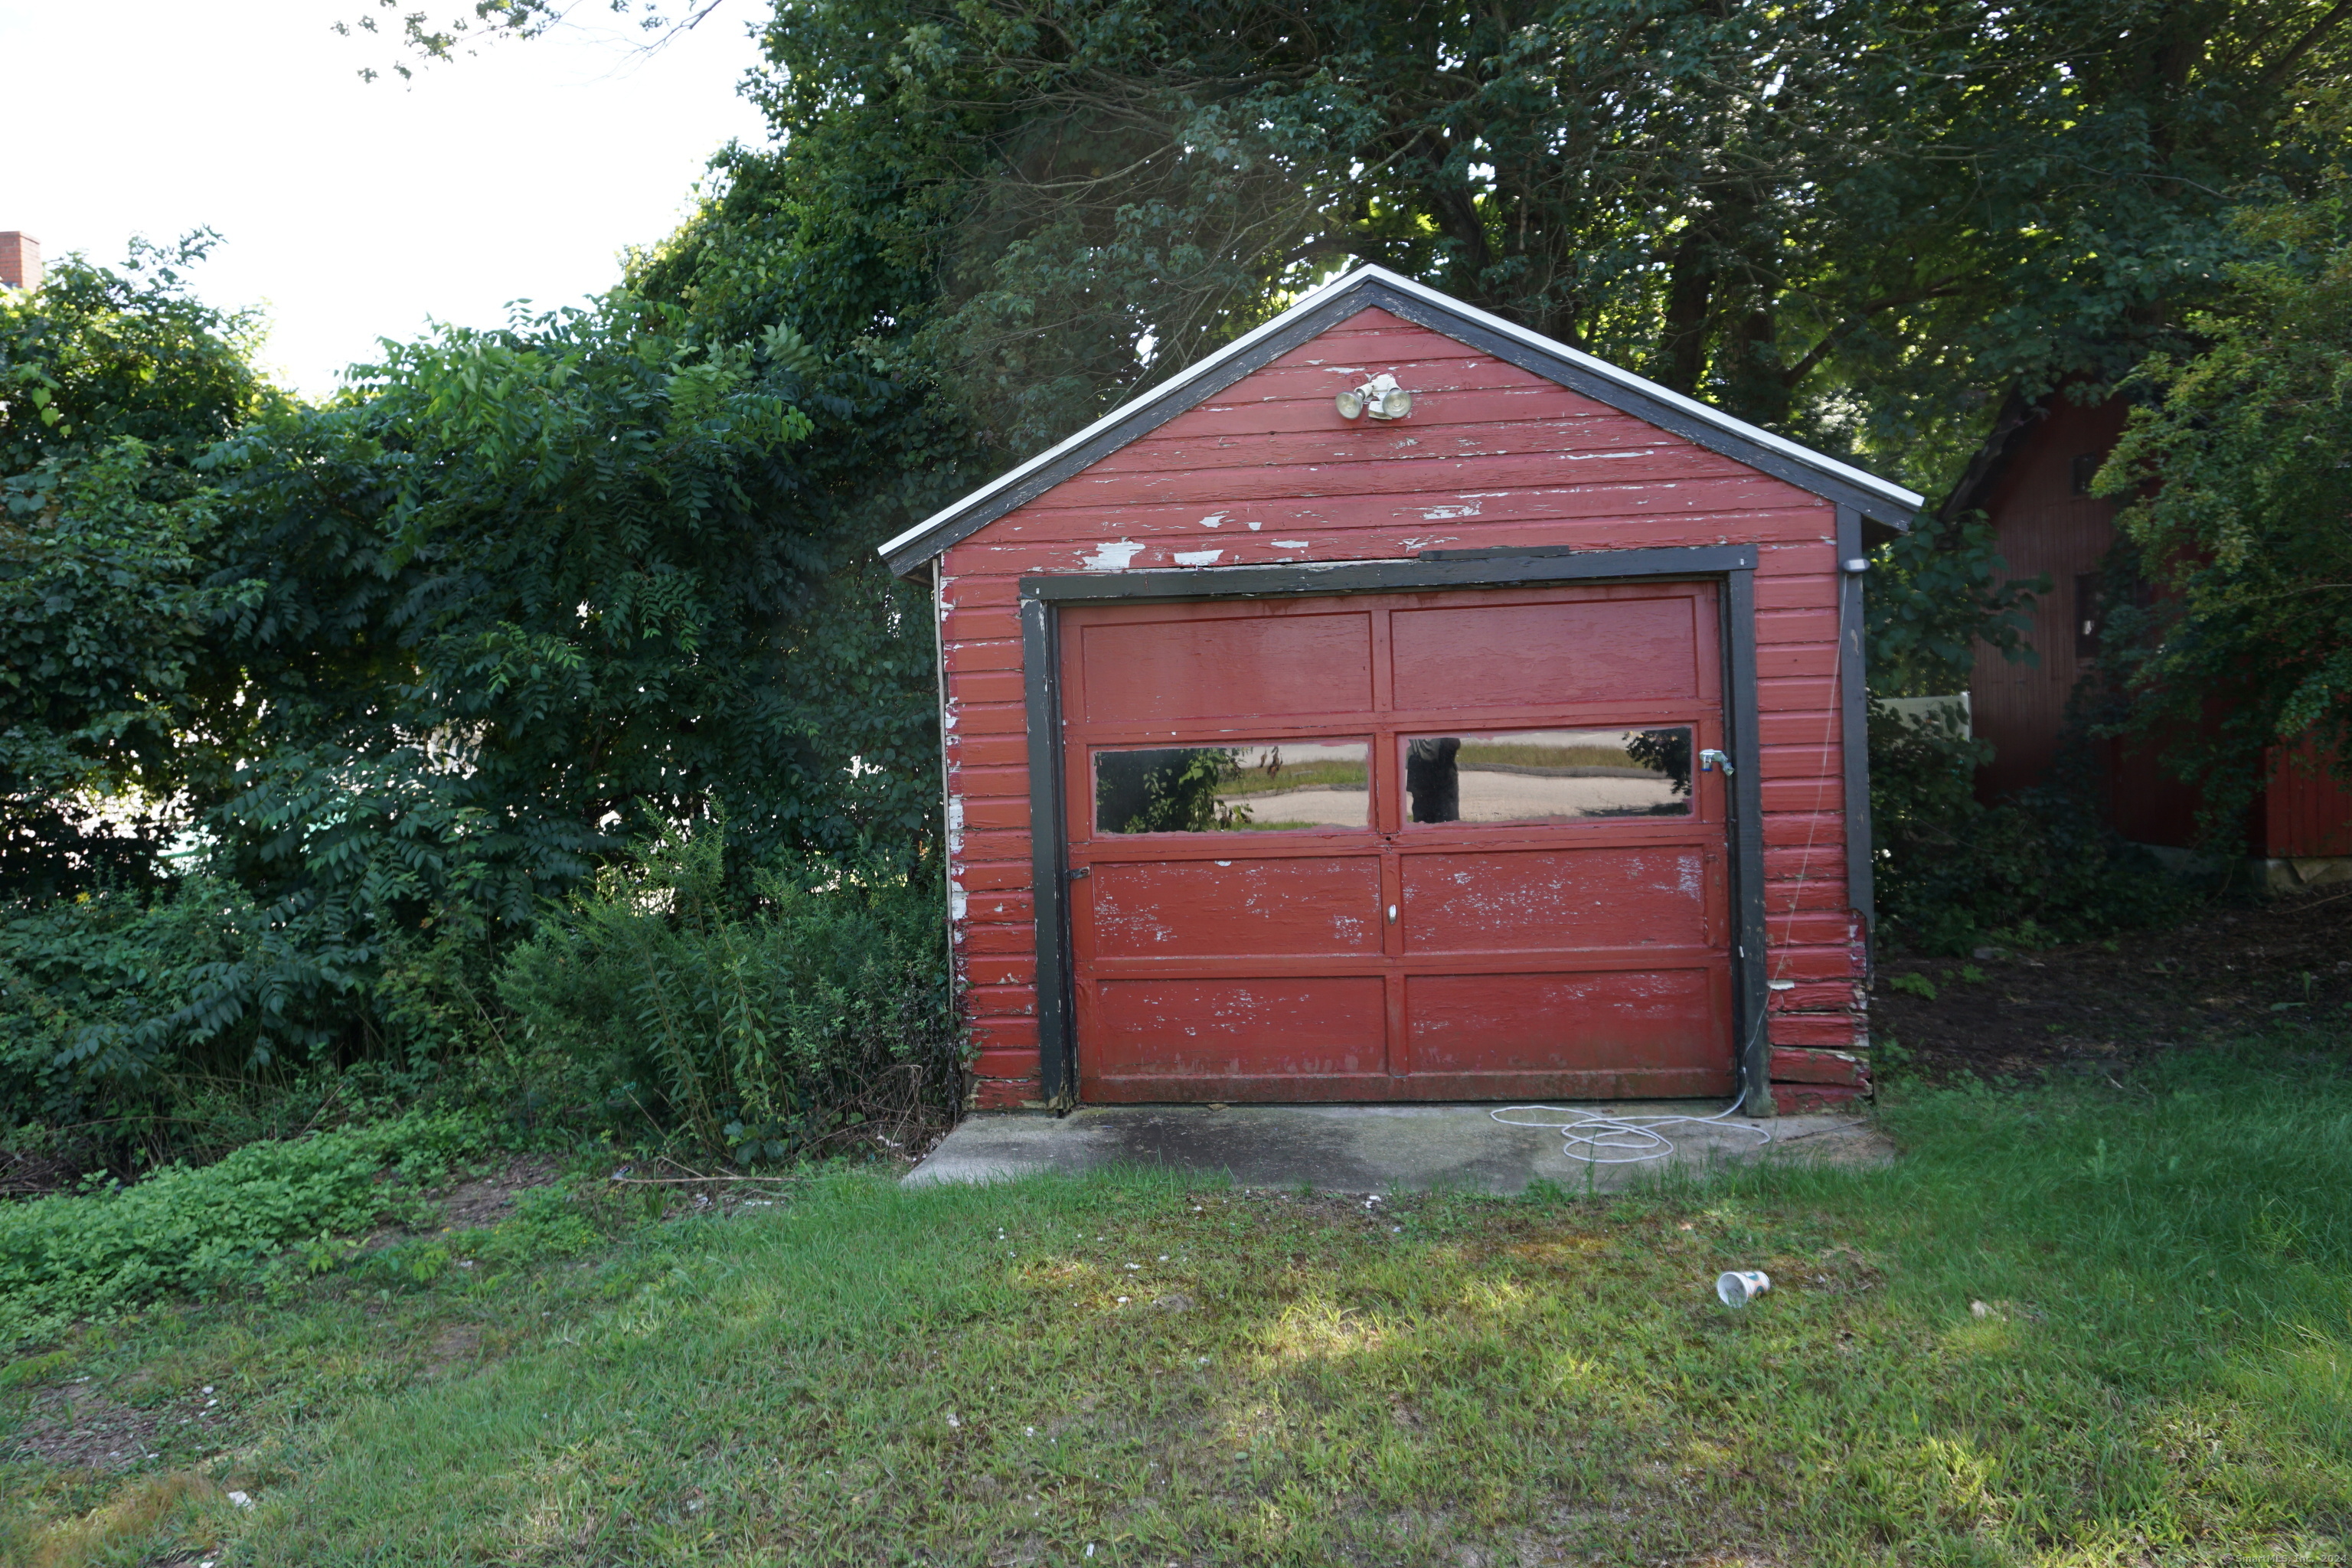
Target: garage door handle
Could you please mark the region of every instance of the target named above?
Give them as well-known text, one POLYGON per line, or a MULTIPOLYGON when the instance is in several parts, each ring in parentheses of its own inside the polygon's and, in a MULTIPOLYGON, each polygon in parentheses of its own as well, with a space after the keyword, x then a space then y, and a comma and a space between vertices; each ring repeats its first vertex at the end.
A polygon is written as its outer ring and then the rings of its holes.
POLYGON ((1387 919, 1390 923, 1394 923, 1397 919, 1398 910, 1396 905, 1391 904, 1387 907, 1387 919))

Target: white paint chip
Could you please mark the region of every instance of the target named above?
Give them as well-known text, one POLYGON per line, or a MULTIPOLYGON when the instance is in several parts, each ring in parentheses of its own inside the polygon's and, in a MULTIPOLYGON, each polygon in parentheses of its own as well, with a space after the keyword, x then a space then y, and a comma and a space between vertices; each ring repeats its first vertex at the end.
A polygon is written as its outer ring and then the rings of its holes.
POLYGON ((1200 526, 1210 529, 1215 529, 1220 527, 1226 514, 1217 513, 1202 517, 1200 521, 1200 526))
POLYGON ((1204 551, 1175 552, 1172 557, 1178 564, 1187 566, 1203 566, 1215 564, 1223 553, 1222 548, 1204 551))
POLYGON ((1476 503, 1455 505, 1444 505, 1422 510, 1422 516, 1424 521, 1437 521, 1476 516, 1480 514, 1481 509, 1476 503))
POLYGON ((1275 540, 1270 542, 1277 548, 1295 549, 1311 548, 1311 542, 1305 540, 1275 540))
POLYGON ((1095 553, 1085 558, 1081 563, 1086 569, 1095 571, 1118 571, 1126 569, 1147 546, 1140 543, 1122 541, 1101 545, 1095 553))
POLYGON ((1262 527, 1262 523, 1253 520, 1246 524, 1247 528, 1253 532, 1260 531, 1262 527))

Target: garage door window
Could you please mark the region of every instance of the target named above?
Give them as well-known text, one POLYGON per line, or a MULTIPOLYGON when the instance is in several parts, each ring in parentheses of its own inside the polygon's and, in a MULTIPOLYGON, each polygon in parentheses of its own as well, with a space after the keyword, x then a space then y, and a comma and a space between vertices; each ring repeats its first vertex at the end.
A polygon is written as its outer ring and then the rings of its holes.
POLYGON ((1231 746, 1098 750, 1094 754, 1097 832, 1104 834, 1274 832, 1337 828, 1365 829, 1370 824, 1369 740, 1244 742, 1231 746))
POLYGON ((1681 816, 1692 811, 1692 729, 1677 727, 1633 731, 1596 730, 1519 731, 1403 738, 1402 765, 1410 824, 1544 823, 1591 818, 1681 816))

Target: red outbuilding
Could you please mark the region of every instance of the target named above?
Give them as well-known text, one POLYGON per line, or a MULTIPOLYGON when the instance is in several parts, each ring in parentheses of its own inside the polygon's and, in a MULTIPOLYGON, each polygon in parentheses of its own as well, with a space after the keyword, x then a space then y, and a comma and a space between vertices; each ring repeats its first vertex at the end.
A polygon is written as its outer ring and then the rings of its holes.
MULTIPOLYGON (((2067 738, 2071 701, 2082 679, 2095 672, 2101 651, 2101 585, 2121 503, 2092 492, 2092 482, 2126 428, 2129 405, 2121 398, 2080 405, 2062 387, 2035 403, 2015 398, 1996 420, 1994 435, 1939 510, 1948 518, 1983 511, 2012 579, 2046 579, 2051 591, 2035 598, 2026 633, 2036 660, 2014 662, 1979 643, 1970 688, 1972 732, 1993 744, 1993 759, 1979 777, 1979 792, 1990 799, 2046 778, 2067 738)), ((2282 894, 2352 881, 2352 795, 2311 741, 2270 749, 2264 782, 2244 821, 2242 875, 2254 887, 2282 894)), ((2213 851, 2200 825, 2200 794, 2166 766, 2163 743, 2131 745, 2111 740, 2099 746, 2107 816, 2126 838, 2160 849, 2213 851)))
POLYGON ((882 547, 896 572, 930 576, 939 622, 953 944, 981 1108, 1091 1103, 1723 1097, 1757 1114, 1861 1093, 1869 876, 1860 604, 1865 542, 1906 525, 1921 498, 1399 276, 1367 267, 1316 290, 1281 316, 882 547))

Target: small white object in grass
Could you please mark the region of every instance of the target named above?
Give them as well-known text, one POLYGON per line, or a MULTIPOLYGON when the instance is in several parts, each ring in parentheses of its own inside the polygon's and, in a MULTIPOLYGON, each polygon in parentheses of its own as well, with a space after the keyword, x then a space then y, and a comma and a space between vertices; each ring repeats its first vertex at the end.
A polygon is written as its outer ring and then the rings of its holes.
POLYGON ((234 1507, 242 1510, 251 1510, 256 1506, 253 1499, 243 1490, 233 1490, 227 1493, 227 1499, 234 1507))
POLYGON ((1769 1275, 1759 1269, 1725 1272, 1718 1277, 1716 1288, 1718 1298, 1727 1308, 1743 1308, 1754 1298, 1769 1291, 1772 1286, 1769 1275))
POLYGON ((1085 1556, 1090 1559, 1095 1555, 1095 1543, 1088 1542, 1085 1550, 1085 1556))
POLYGON ((1995 1310, 1981 1299, 1970 1301, 1969 1310, 1972 1317, 1980 1320, 1991 1318, 1997 1315, 1995 1310))
POLYGON ((1396 1226, 1392 1227, 1392 1234, 1401 1234, 1402 1226, 1396 1226))
POLYGON ((1036 1434, 1036 1428, 1033 1426, 1024 1426, 1024 1436, 1033 1436, 1036 1434))
POLYGON ((1165 1262, 1170 1260, 1170 1255, 1162 1254, 1158 1256, 1158 1261, 1165 1262))
POLYGON ((956 1413, 950 1411, 946 1414, 945 1419, 946 1425, 951 1429, 960 1429, 961 1424, 956 1413))
POLYGON ((1130 1298, 1126 1296, 1120 1296, 1116 1299, 1118 1304, 1127 1304, 1130 1301, 1130 1298))
POLYGON ((200 1392, 209 1395, 215 1393, 215 1389, 214 1385, 205 1385, 200 1392))
POLYGON ((1133 1263, 1129 1263, 1123 1266, 1127 1269, 1130 1271, 1139 1271, 1140 1265, 1133 1263))

